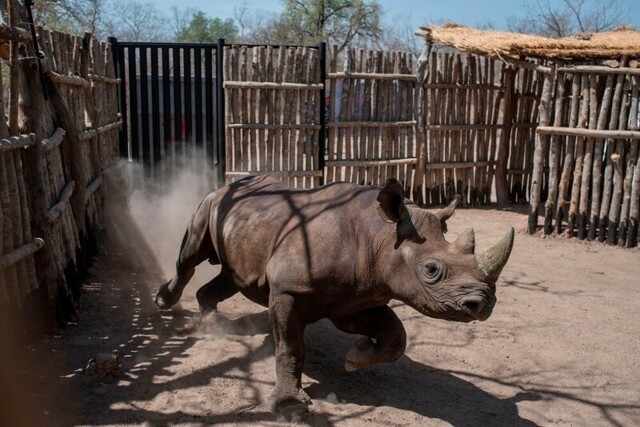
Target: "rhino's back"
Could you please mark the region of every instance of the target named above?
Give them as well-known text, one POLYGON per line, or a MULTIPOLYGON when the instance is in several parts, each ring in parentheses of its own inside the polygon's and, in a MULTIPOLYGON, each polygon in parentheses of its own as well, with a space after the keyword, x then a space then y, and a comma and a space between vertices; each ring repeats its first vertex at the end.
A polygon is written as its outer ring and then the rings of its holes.
POLYGON ((269 278, 278 277, 280 284, 285 287, 290 282, 296 282, 297 291, 305 292, 312 290, 299 288, 299 283, 305 283, 312 288, 317 283, 323 283, 350 280, 360 248, 358 227, 375 211, 375 199, 379 190, 375 187, 365 187, 347 183, 338 183, 307 190, 291 189, 273 178, 263 176, 247 178, 224 187, 213 194, 209 225, 214 246, 223 265, 231 271, 238 282, 247 286, 257 286, 268 293, 269 278))

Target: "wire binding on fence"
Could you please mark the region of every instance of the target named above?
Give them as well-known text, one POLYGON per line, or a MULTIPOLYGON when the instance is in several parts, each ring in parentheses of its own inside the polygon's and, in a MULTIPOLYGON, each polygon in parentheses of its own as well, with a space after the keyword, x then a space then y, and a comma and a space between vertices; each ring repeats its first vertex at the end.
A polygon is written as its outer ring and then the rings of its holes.
POLYGON ((13 136, 8 139, 4 139, 0 140, 0 153, 20 148, 23 148, 34 144, 35 140, 35 134, 33 133, 16 136, 13 136))
POLYGON ((50 137, 42 141, 43 148, 45 151, 49 151, 59 146, 63 139, 66 132, 64 129, 58 127, 50 137))

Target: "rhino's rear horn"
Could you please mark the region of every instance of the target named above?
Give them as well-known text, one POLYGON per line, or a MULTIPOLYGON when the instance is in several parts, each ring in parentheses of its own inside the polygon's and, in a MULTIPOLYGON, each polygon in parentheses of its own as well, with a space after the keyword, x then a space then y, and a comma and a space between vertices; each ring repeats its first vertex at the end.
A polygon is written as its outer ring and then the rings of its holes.
POLYGON ((513 246, 514 238, 514 229, 510 228, 506 235, 496 244, 482 253, 477 255, 476 258, 480 269, 484 272, 486 281, 489 283, 495 283, 498 278, 510 255, 513 246))
POLYGON ((458 251, 464 254, 473 254, 475 250, 475 236, 474 231, 471 227, 462 233, 456 240, 454 244, 458 251))

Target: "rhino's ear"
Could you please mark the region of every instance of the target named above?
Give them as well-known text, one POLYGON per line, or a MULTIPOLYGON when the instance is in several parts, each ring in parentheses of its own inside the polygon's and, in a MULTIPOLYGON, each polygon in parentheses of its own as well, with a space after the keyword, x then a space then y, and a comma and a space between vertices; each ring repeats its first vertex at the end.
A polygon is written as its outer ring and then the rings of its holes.
POLYGON ((404 191, 398 180, 391 178, 386 181, 385 185, 378 195, 377 200, 380 204, 378 210, 381 216, 386 222, 395 223, 399 222, 407 214, 407 209, 404 203, 404 191))
POLYGON ((452 203, 451 202, 448 206, 437 211, 434 214, 439 220, 442 226, 443 232, 446 233, 447 231, 447 226, 446 221, 454 214, 455 210, 460 202, 461 202, 462 198, 458 193, 452 203))

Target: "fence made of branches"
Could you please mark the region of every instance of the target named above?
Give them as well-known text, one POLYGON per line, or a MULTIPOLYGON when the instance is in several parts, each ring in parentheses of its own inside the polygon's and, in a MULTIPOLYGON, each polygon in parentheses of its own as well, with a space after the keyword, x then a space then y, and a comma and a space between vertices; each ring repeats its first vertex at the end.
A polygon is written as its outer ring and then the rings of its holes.
POLYGON ((544 234, 563 233, 583 239, 595 240, 628 247, 637 246, 640 214, 640 166, 637 153, 640 141, 639 120, 639 103, 640 69, 636 60, 628 67, 623 59, 608 65, 586 65, 551 68, 546 72, 542 95, 539 125, 536 130, 538 137, 534 162, 534 181, 547 184, 548 192, 539 185, 532 186, 530 223, 530 232, 537 227, 538 208, 544 200, 544 234), (546 179, 536 178, 543 176, 543 168, 548 170, 546 179))
POLYGON ((327 124, 328 131, 326 173, 326 182, 347 181, 362 184, 383 185, 387 178, 395 178, 402 182, 409 195, 413 186, 413 174, 416 162, 415 119, 414 103, 415 93, 415 74, 412 54, 404 52, 388 52, 359 49, 347 49, 339 54, 337 46, 333 46, 329 56, 327 80, 329 109, 327 124))
POLYGON ((324 89, 318 49, 313 47, 268 47, 226 46, 224 50, 225 131, 226 137, 226 177, 229 182, 251 174, 268 174, 277 176, 290 185, 302 188, 318 186, 323 175, 320 142, 322 109, 324 105, 322 94, 324 89))
POLYGON ((8 68, 8 80, 1 86, 3 99, 0 124, 0 219, 2 243, 0 250, 0 309, 4 315, 17 316, 25 328, 31 324, 50 326, 70 320, 75 316, 73 302, 79 295, 80 285, 100 241, 104 224, 104 176, 118 160, 118 130, 120 123, 117 107, 116 79, 110 45, 97 42, 89 33, 82 37, 37 29, 38 55, 30 33, 17 24, 28 22, 26 11, 16 1, 7 2, 8 25, 0 25, 0 41, 8 47, 9 56, 3 59, 3 67, 8 68))

